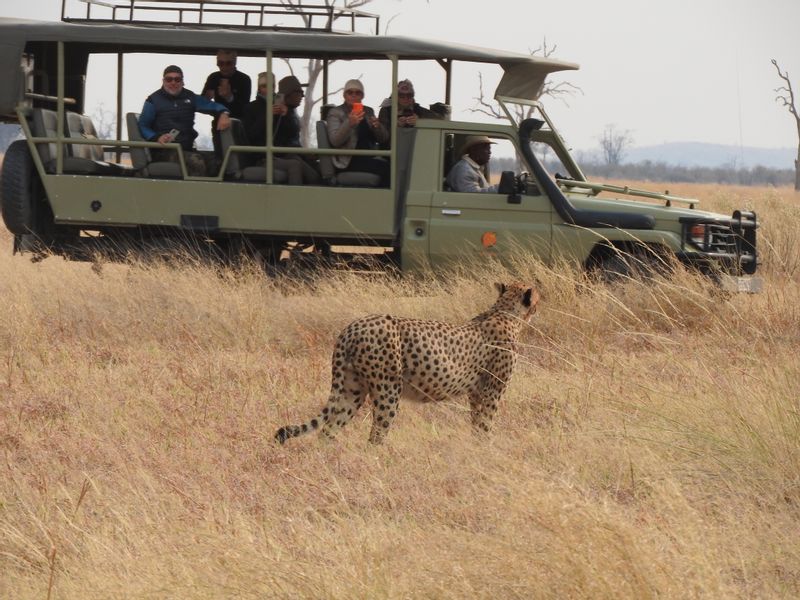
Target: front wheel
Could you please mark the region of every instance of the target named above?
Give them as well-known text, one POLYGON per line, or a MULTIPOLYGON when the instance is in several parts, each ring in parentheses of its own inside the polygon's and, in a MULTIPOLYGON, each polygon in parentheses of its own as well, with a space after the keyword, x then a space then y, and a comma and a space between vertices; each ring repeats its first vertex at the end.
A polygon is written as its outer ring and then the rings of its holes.
POLYGON ((599 279, 607 283, 616 283, 624 281, 635 280, 643 281, 651 279, 658 275, 667 276, 672 270, 674 265, 663 253, 654 248, 646 247, 640 247, 629 252, 615 248, 608 248, 593 259, 592 271, 596 273, 599 279))

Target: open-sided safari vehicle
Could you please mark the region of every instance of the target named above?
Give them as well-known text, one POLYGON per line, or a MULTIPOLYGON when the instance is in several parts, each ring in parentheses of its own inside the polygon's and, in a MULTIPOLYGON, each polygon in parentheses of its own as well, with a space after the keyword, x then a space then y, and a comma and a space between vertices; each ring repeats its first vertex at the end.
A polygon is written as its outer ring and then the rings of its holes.
MULTIPOLYGON (((62 23, 0 19, 0 62, 4 83, 0 90, 0 116, 20 123, 26 139, 14 142, 6 153, 2 176, 2 212, 17 251, 47 251, 77 259, 181 242, 222 257, 246 251, 272 262, 287 248, 304 248, 328 254, 342 246, 376 252, 404 271, 441 267, 487 255, 502 260, 524 251, 548 262, 565 259, 588 269, 624 270, 620 250, 645 262, 671 257, 733 279, 738 289, 752 289, 757 265, 755 213, 742 211, 726 216, 698 210, 698 201, 588 182, 537 98, 549 73, 578 67, 571 63, 512 53, 411 38, 332 31, 333 9, 307 7, 282 17, 301 17, 301 26, 276 26, 271 18, 285 6, 228 2, 126 2, 84 2, 85 11, 72 18, 62 6, 62 23), (378 188, 368 180, 347 181, 328 167, 321 185, 286 186, 272 168, 275 153, 314 153, 325 167, 331 155, 347 151, 327 149, 323 134, 316 148, 252 147, 229 140, 218 172, 202 178, 188 176, 179 145, 173 144, 182 162, 165 167, 149 163, 149 150, 159 144, 142 140, 129 114, 127 139, 97 139, 91 119, 85 115, 85 80, 90 56, 96 53, 118 56, 117 96, 125 83, 123 57, 139 53, 173 54, 213 56, 219 48, 235 49, 240 57, 258 57, 270 72, 276 59, 319 59, 323 61, 323 96, 328 101, 327 65, 332 61, 381 60, 395 84, 405 61, 431 61, 443 69, 442 103, 449 105, 454 61, 498 64, 504 72, 494 96, 508 116, 508 122, 491 124, 429 119, 419 121, 416 127, 393 130, 389 149, 350 151, 385 158, 391 165, 391 186, 378 188), (466 137, 487 135, 519 159, 518 173, 503 173, 497 194, 455 192, 447 188, 446 177, 466 137), (246 177, 241 168, 241 158, 255 153, 265 158, 267 166, 246 177), (536 117, 515 123, 513 105, 533 107, 536 117), (564 175, 549 175, 540 156, 556 157, 564 175), (598 198, 600 191, 620 193, 626 199, 598 198)), ((368 17, 353 11, 344 18, 345 23, 368 17)), ((392 107, 397 115, 397 86, 392 84, 392 107)), ((118 99, 117 124, 127 120, 118 99)), ((267 119, 267 140, 272 139, 272 121, 267 119)))

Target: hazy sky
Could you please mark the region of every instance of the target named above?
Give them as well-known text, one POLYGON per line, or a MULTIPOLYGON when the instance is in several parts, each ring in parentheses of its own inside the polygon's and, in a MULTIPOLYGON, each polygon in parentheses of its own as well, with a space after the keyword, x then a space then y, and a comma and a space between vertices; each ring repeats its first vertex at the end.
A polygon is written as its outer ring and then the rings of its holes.
MULTIPOLYGON (((630 131, 637 146, 666 142, 695 141, 762 147, 797 147, 798 139, 793 117, 776 102, 774 88, 781 84, 769 59, 776 58, 793 79, 800 103, 800 0, 603 0, 560 0, 554 3, 531 0, 376 0, 363 10, 380 13, 391 34, 439 39, 525 53, 540 46, 546 37, 549 46, 556 45, 555 57, 581 64, 580 70, 553 77, 578 85, 583 92, 568 99, 568 106, 556 100, 546 100, 547 109, 573 148, 592 149, 606 123, 630 131)), ((0 0, 0 16, 58 20, 61 0, 0 0)), ((141 89, 126 89, 125 110, 138 110, 145 95, 160 85, 161 57, 149 57, 147 64, 136 63, 141 89)), ((461 81, 455 89, 454 117, 484 120, 461 110, 470 107, 477 92, 477 71, 464 67, 454 73, 461 81)), ((440 94, 439 74, 430 70, 400 72, 414 78, 419 100, 435 102, 440 94)), ((386 94, 385 77, 378 77, 377 83, 367 82, 367 103, 376 106, 386 94)), ((214 64, 211 59, 195 66, 188 87, 197 90, 214 64)), ((492 92, 499 72, 484 72, 492 92)), ((253 75, 263 68, 259 62, 241 68, 253 75)), ((369 67, 359 68, 369 77, 369 67)), ((113 106, 113 96, 104 101, 113 106)), ((345 70, 336 76, 349 77, 345 70)))

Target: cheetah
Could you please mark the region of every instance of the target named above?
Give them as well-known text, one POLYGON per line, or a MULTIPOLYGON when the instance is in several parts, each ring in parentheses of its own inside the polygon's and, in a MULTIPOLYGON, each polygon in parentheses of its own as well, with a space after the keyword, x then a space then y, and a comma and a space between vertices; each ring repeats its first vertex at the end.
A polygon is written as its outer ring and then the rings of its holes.
POLYGON ((396 414, 401 396, 414 401, 438 401, 466 394, 469 398, 472 426, 479 431, 489 431, 500 399, 509 383, 516 361, 516 341, 521 330, 536 311, 540 297, 535 288, 518 284, 498 284, 499 297, 491 308, 461 325, 383 315, 371 315, 352 322, 338 336, 332 356, 332 384, 328 402, 318 415, 301 425, 280 427, 274 436, 282 445, 286 440, 321 428, 322 433, 330 439, 350 421, 369 396, 372 404, 372 426, 368 441, 378 444, 383 441, 396 414))

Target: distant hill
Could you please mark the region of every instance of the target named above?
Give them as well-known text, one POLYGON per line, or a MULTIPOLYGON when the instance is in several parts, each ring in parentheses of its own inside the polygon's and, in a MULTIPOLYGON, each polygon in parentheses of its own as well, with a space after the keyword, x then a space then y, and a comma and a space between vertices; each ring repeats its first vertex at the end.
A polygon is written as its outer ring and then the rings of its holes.
POLYGON ((744 147, 696 142, 678 142, 627 149, 624 159, 624 163, 639 163, 644 161, 661 162, 669 164, 690 167, 710 167, 749 168, 760 166, 775 169, 793 169, 797 152, 797 148, 772 148, 744 147))

